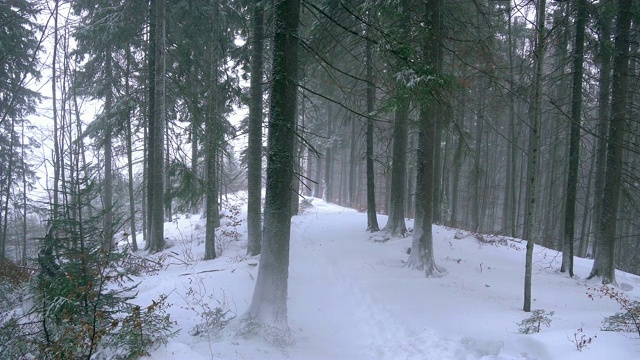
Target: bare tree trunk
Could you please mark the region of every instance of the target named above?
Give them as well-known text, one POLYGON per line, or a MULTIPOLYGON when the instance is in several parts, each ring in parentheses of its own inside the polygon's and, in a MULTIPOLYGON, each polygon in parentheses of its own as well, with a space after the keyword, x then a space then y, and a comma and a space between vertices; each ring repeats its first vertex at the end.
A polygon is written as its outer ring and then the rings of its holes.
MULTIPOLYGON (((198 167, 198 148, 199 144, 198 139, 199 137, 200 119, 194 119, 191 125, 191 170, 193 179, 197 184, 199 174, 198 167)), ((200 199, 194 194, 191 198, 191 214, 198 214, 199 210, 198 205, 200 199)))
POLYGON ((409 100, 401 95, 395 113, 395 121, 393 135, 393 153, 390 194, 389 211, 388 221, 384 228, 385 232, 391 236, 405 236, 407 232, 405 220, 405 201, 406 173, 407 143, 407 128, 409 100))
POLYGON ((516 171, 515 162, 516 153, 515 124, 515 103, 514 84, 515 80, 514 69, 514 53, 513 48, 514 44, 512 30, 512 13, 511 2, 508 2, 507 9, 508 13, 507 24, 508 47, 509 71, 509 94, 508 99, 509 103, 508 116, 509 136, 507 139, 507 155, 506 160, 507 164, 504 190, 505 188, 502 218, 502 229, 507 235, 514 236, 514 231, 515 223, 514 219, 515 191, 515 175, 516 171))
MULTIPOLYGON (((407 233, 405 218, 405 199, 407 163, 408 120, 410 99, 406 93, 406 84, 399 82, 395 85, 397 90, 394 96, 397 102, 395 110, 395 120, 393 130, 393 145, 389 207, 389 214, 387 223, 384 229, 387 234, 394 237, 400 236, 404 237, 407 233)), ((402 9, 402 17, 400 20, 400 36, 407 39, 410 35, 410 12, 408 0, 403 0, 400 2, 402 9)), ((404 71, 403 64, 400 60, 396 60, 394 71, 404 71)))
MULTIPOLYGON (((126 138, 127 156, 128 178, 129 206, 130 228, 132 243, 132 249, 134 252, 138 250, 137 238, 135 202, 134 181, 133 164, 132 151, 133 153, 132 142, 132 137, 131 110, 127 107, 126 116, 126 138)), ((131 58, 130 49, 128 46, 125 51, 126 55, 125 93, 125 97, 129 99, 130 93, 130 87, 129 78, 131 74, 130 72, 131 58)))
POLYGON ((172 196, 171 192, 172 188, 170 172, 171 159, 170 158, 170 149, 169 126, 169 121, 167 117, 165 117, 164 132, 165 147, 164 152, 164 162, 165 170, 163 174, 164 178, 164 204, 163 202, 164 210, 164 221, 168 222, 172 221, 172 196))
POLYGON ((251 67, 250 109, 248 150, 248 166, 247 170, 248 184, 247 230, 248 234, 247 255, 252 256, 259 254, 261 250, 262 228, 261 194, 262 180, 262 125, 263 99, 262 95, 263 67, 263 48, 264 26, 262 0, 257 0, 253 5, 252 19, 253 37, 251 67))
POLYGON ((573 278, 573 265, 576 201, 579 170, 580 130, 582 107, 582 85, 585 29, 587 12, 586 5, 586 0, 578 0, 577 5, 576 33, 574 51, 572 97, 571 120, 571 128, 569 154, 569 167, 567 177, 567 191, 565 211, 564 239, 561 272, 569 271, 569 275, 573 278))
POLYGON ((474 162, 471 175, 473 192, 471 215, 472 225, 471 230, 478 233, 481 229, 480 205, 482 201, 480 194, 480 188, 481 178, 483 171, 480 164, 480 160, 482 145, 483 125, 485 120, 483 113, 483 109, 485 105, 484 97, 485 92, 482 85, 479 84, 478 90, 480 99, 480 107, 478 115, 476 117, 476 123, 474 147, 474 162))
POLYGON ((146 153, 146 163, 144 176, 146 189, 146 214, 144 214, 143 228, 145 228, 145 250, 152 250, 153 234, 152 228, 153 226, 153 210, 155 205, 156 199, 153 180, 154 162, 156 149, 155 142, 153 138, 155 131, 154 127, 156 123, 155 115, 156 89, 156 42, 157 34, 156 23, 157 1, 163 0, 149 0, 149 44, 147 56, 148 76, 148 104, 147 125, 145 129, 146 153))
POLYGON ((54 23, 54 41, 52 55, 52 74, 51 78, 52 94, 52 111, 54 130, 53 129, 54 149, 54 174, 53 197, 53 212, 51 220, 55 221, 58 217, 59 205, 59 194, 61 171, 61 153, 58 135, 59 131, 58 113, 57 106, 57 70, 58 36, 58 22, 59 0, 55 0, 54 3, 53 15, 54 23))
MULTIPOLYGON (((27 262, 27 197, 27 180, 26 175, 23 175, 22 184, 23 197, 22 206, 22 257, 21 262, 22 266, 26 266, 27 262)), ((23 145, 21 149, 21 164, 23 169, 26 169, 25 156, 25 121, 22 121, 21 142, 23 145)))
POLYGON ((207 114, 205 128, 205 137, 206 185, 206 222, 205 251, 204 260, 211 260, 216 258, 215 239, 215 229, 217 225, 218 209, 218 179, 216 165, 218 158, 218 118, 219 114, 218 103, 218 77, 220 53, 218 48, 220 27, 220 14, 219 3, 215 1, 211 21, 211 48, 209 52, 210 58, 210 80, 209 91, 207 100, 209 113, 207 114))
POLYGON ((539 0, 537 10, 537 19, 536 24, 537 28, 536 61, 536 68, 534 90, 532 126, 531 125, 529 136, 529 158, 527 174, 527 192, 526 197, 527 201, 523 235, 523 239, 527 241, 526 250, 525 278, 524 283, 524 304, 523 309, 526 313, 531 311, 531 305, 532 259, 535 239, 534 230, 536 215, 536 207, 537 193, 539 152, 541 115, 542 105, 542 80, 544 65, 546 28, 545 25, 545 12, 546 0, 539 0))
MULTIPOLYGON (((373 142, 374 120, 372 117, 375 110, 374 102, 375 100, 375 89, 373 73, 373 67, 372 46, 370 41, 366 41, 365 49, 366 73, 367 84, 366 91, 366 106, 367 110, 366 129, 366 177, 367 199, 367 230, 372 232, 379 231, 379 227, 377 219, 376 199, 375 190, 375 171, 373 157, 373 142)), ((372 19, 371 10, 367 14, 370 24, 372 19)), ((369 24, 366 31, 368 36, 370 33, 369 24)))
POLYGON ((356 133, 357 129, 356 124, 357 122, 355 117, 350 117, 349 120, 351 122, 350 135, 349 162, 348 183, 348 197, 347 206, 352 208, 355 207, 356 189, 357 167, 357 152, 358 146, 357 135, 356 133))
POLYGON ((325 201, 330 203, 334 201, 333 196, 333 190, 334 186, 333 181, 333 143, 332 145, 334 115, 332 109, 333 104, 328 102, 326 106, 327 110, 327 131, 326 135, 327 139, 327 145, 325 149, 325 156, 324 179, 324 195, 323 197, 325 201))
POLYGON ((603 284, 616 284, 615 271, 615 252, 617 220, 622 172, 623 144, 627 106, 627 99, 631 12, 632 0, 621 0, 618 4, 618 12, 616 24, 616 34, 613 67, 611 111, 611 119, 609 123, 609 134, 607 142, 607 154, 605 178, 602 201, 599 228, 599 236, 596 240, 598 249, 589 279, 595 276, 601 277, 603 284))
POLYGON ((595 141, 592 148, 593 149, 589 169, 590 169, 587 175, 587 183, 585 191, 585 197, 583 209, 583 214, 578 251, 578 257, 586 257, 590 234, 590 226, 589 215, 591 208, 591 195, 592 183, 595 172, 595 164, 596 156, 595 156, 597 144, 595 141))
MULTIPOLYGON (((0 263, 6 258, 6 248, 8 224, 9 203, 11 196, 11 190, 13 178, 13 161, 9 161, 7 168, 5 179, 6 179, 6 183, 4 204, 0 205, 4 208, 2 232, 0 255, 0 263)), ((8 156, 10 160, 13 157, 15 124, 16 120, 13 115, 10 120, 9 143, 8 156)))
POLYGON ((107 79, 107 85, 104 107, 104 114, 107 115, 104 132, 104 212, 104 219, 103 240, 102 249, 105 251, 112 251, 113 243, 113 187, 112 160, 113 156, 112 151, 112 141, 111 114, 113 103, 113 95, 111 86, 111 82, 113 77, 112 68, 112 55, 109 49, 105 55, 105 76, 107 79))
POLYGON ((153 163, 149 173, 152 190, 152 197, 148 200, 152 200, 152 207, 150 213, 150 229, 151 235, 149 239, 151 243, 149 251, 153 253, 160 251, 164 248, 164 151, 164 127, 166 123, 165 92, 165 51, 166 7, 165 0, 151 0, 156 2, 156 11, 155 15, 156 21, 155 44, 155 85, 153 125, 151 127, 151 139, 150 144, 153 148, 153 163))
POLYGON ((451 191, 452 195, 451 204, 451 226, 455 228, 460 226, 458 213, 459 213, 460 204, 459 199, 459 192, 460 175, 463 162, 465 142, 464 138, 465 134, 466 106, 466 92, 462 92, 461 106, 461 115, 459 119, 458 139, 455 153, 452 161, 453 161, 452 189, 451 191))
POLYGON ((272 86, 268 140, 266 195, 264 217, 265 224, 261 256, 256 284, 251 304, 245 316, 245 320, 249 327, 253 324, 273 326, 288 334, 287 307, 289 252, 291 221, 290 180, 293 174, 293 148, 294 144, 297 88, 298 42, 297 30, 300 16, 300 0, 282 0, 274 4, 274 29, 272 79, 272 86))
MULTIPOLYGON (((597 239, 601 238, 599 225, 601 222, 605 175, 606 167, 608 123, 610 110, 611 72, 611 62, 612 56, 611 49, 612 45, 610 40, 611 36, 611 24, 613 23, 612 8, 615 5, 611 2, 606 2, 600 12, 598 22, 600 32, 601 44, 599 54, 600 61, 599 66, 598 114, 598 121, 597 125, 595 177, 594 184, 594 214, 592 220, 592 226, 594 230, 594 237, 596 240, 592 245, 591 256, 594 259, 597 253, 597 239)), ((589 246, 586 251, 589 252, 589 246)))
MULTIPOLYGON (((299 213, 299 206, 300 180, 299 175, 301 168, 300 159, 299 155, 302 151, 298 138, 294 138, 293 163, 293 172, 291 180, 291 216, 298 215, 299 213)), ((298 127, 296 123, 296 130, 298 127)))
MULTIPOLYGON (((435 127, 434 150, 434 183, 433 212, 433 224, 442 224, 442 152, 442 126, 441 121, 436 121, 435 127)), ((442 116, 442 114, 436 114, 436 118, 442 116)))
MULTIPOLYGON (((432 226, 433 220, 434 172, 434 158, 436 131, 436 126, 439 104, 434 96, 427 102, 423 102, 420 109, 419 120, 418 151, 416 171, 417 175, 416 182, 416 213, 411 252, 407 265, 410 268, 424 271, 426 277, 437 276, 442 272, 437 266, 434 257, 432 226)), ((425 22, 433 34, 426 41, 422 48, 429 65, 439 71, 442 57, 441 38, 441 14, 442 0, 428 0, 424 12, 425 22)), ((408 10, 408 0, 403 0, 403 7, 408 10)))

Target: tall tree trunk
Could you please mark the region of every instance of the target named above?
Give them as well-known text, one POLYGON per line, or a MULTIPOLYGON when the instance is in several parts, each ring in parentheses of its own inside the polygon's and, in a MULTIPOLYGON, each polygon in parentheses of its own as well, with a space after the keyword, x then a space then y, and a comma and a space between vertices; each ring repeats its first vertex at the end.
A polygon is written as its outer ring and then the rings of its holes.
MULTIPOLYGON (((432 227, 433 219, 434 173, 434 158, 437 117, 439 113, 437 99, 433 96, 427 101, 423 101, 420 109, 419 120, 418 151, 416 170, 417 175, 416 182, 416 212, 411 253, 407 265, 410 268, 424 271, 426 277, 436 276, 441 273, 435 262, 434 256, 432 227)), ((442 23, 441 14, 442 0, 428 0, 424 10, 425 22, 431 33, 425 40, 422 49, 429 65, 439 72, 442 57, 441 30, 442 23)), ((408 1, 404 0, 404 6, 408 10, 408 1)))
MULTIPOLYGON (((393 145, 389 210, 388 222, 385 226, 385 232, 391 236, 405 236, 407 232, 405 220, 405 213, 406 209, 405 202, 406 198, 405 193, 406 188, 408 123, 410 99, 407 94, 406 84, 400 81, 395 84, 397 90, 395 94, 397 102, 395 110, 395 121, 393 131, 393 145)), ((400 35, 404 40, 410 36, 410 12, 408 0, 402 0, 400 3, 402 15, 400 35)), ((399 72, 404 71, 404 63, 397 58, 394 71, 399 72)))
POLYGON ((580 130, 582 106, 582 85, 584 50, 585 29, 587 12, 586 5, 586 0, 577 0, 577 12, 575 42, 574 51, 572 96, 571 115, 571 126, 569 156, 569 165, 567 177, 567 192, 565 210, 565 215, 563 253, 561 272, 569 271, 569 275, 573 278, 573 265, 576 201, 579 170, 580 130))
MULTIPOLYGON (((366 124, 366 180, 367 202, 367 230, 372 232, 379 231, 379 227, 377 217, 375 187, 375 171, 373 157, 373 139, 374 123, 373 114, 375 110, 375 89, 373 73, 373 65, 372 46, 371 41, 366 40, 365 49, 366 73, 367 84, 366 87, 366 109, 367 113, 366 124)), ((371 11, 370 9, 367 16, 370 24, 372 19, 371 11)), ((370 25, 367 25, 366 33, 368 36, 371 34, 370 25)))
MULTIPOLYGON (((294 138, 293 165, 293 174, 291 180, 291 216, 298 215, 299 213, 300 195, 300 179, 299 175, 301 171, 300 155, 302 152, 301 144, 298 138, 294 138)), ((296 124, 296 129, 298 129, 298 125, 296 124)))
POLYGON ((461 115, 459 119, 458 136, 457 145, 453 160, 452 190, 451 191, 452 195, 451 204, 451 226, 455 228, 460 226, 458 213, 460 206, 459 200, 460 190, 459 192, 460 175, 463 162, 465 142, 464 138, 465 134, 466 106, 466 91, 462 91, 460 103, 461 103, 460 108, 461 115))
POLYGON ((104 132, 104 155, 105 159, 104 164, 104 219, 103 240, 102 247, 103 251, 112 251, 114 230, 113 217, 113 185, 112 162, 113 155, 112 152, 112 138, 111 115, 113 103, 113 96, 111 82, 113 81, 112 60, 111 50, 107 50, 105 54, 105 76, 107 80, 107 85, 104 107, 104 113, 106 116, 106 120, 104 132))
POLYGON ((327 139, 327 145, 325 149, 324 186, 324 195, 323 197, 325 201, 330 203, 334 201, 333 196, 333 191, 334 187, 333 180, 333 143, 332 145, 334 115, 332 109, 333 103, 327 102, 326 106, 327 112, 327 131, 326 135, 327 139))
POLYGON ((385 232, 391 236, 405 236, 407 232, 405 220, 405 201, 406 173, 407 145, 407 129, 409 100, 401 94, 395 113, 395 121, 393 135, 393 158, 392 162, 390 196, 388 221, 384 228, 385 232))
POLYGON ((357 130, 356 125, 357 122, 355 117, 351 116, 349 120, 351 124, 350 135, 349 162, 348 185, 348 197, 347 206, 352 208, 355 207, 357 170, 357 160, 358 138, 356 132, 357 130))
MULTIPOLYGON (((199 180, 198 161, 199 132, 200 126, 200 119, 194 119, 191 125, 191 168, 192 178, 194 179, 194 183, 197 184, 199 180)), ((191 214, 198 214, 199 210, 198 205, 200 198, 198 197, 199 191, 196 191, 191 197, 191 214)))
MULTIPOLYGON (((3 220, 0 254, 0 263, 6 258, 6 250, 8 223, 9 203, 11 196, 11 191, 14 174, 13 173, 13 161, 9 161, 7 168, 5 179, 6 184, 5 193, 4 204, 0 205, 0 210, 4 207, 3 220)), ((9 159, 13 159, 14 146, 15 142, 14 141, 15 124, 16 120, 13 115, 10 120, 9 139, 9 144, 8 155, 9 159)))
MULTIPOLYGON (((131 109, 127 108, 126 115, 126 138, 127 156, 128 178, 129 208, 130 224, 130 228, 132 243, 132 249, 134 252, 138 250, 137 238, 135 202, 134 182, 133 161, 132 155, 133 151, 132 144, 132 138, 131 109)), ((130 95, 130 85, 129 78, 131 74, 130 70, 131 62, 130 46, 125 49, 126 57, 125 91, 125 97, 128 99, 130 95)))
POLYGON ((156 23, 157 1, 164 1, 162 0, 149 0, 149 40, 147 57, 148 75, 148 92, 147 125, 145 128, 146 162, 144 177, 146 189, 146 214, 143 213, 143 228, 146 229, 144 237, 145 239, 145 250, 152 250, 153 234, 152 228, 153 220, 153 211, 156 200, 152 171, 154 171, 155 147, 155 141, 153 138, 155 131, 156 85, 156 42, 157 34, 156 23))
POLYGON ((264 216, 264 231, 261 256, 255 290, 246 317, 250 327, 252 323, 264 324, 276 327, 288 332, 287 309, 289 252, 291 221, 290 181, 293 174, 293 150, 295 134, 296 101, 297 93, 298 41, 297 31, 300 14, 300 0, 282 0, 274 4, 274 34, 273 47, 272 84, 268 140, 266 194, 264 216))
POLYGON ((595 242, 592 246, 590 256, 595 259, 597 251, 597 241, 600 237, 600 229, 599 225, 601 221, 606 164, 608 124, 610 111, 611 71, 611 61, 612 57, 611 48, 611 25, 613 22, 614 5, 612 1, 606 1, 600 12, 598 22, 598 26, 600 30, 601 43, 599 49, 599 76, 597 129, 596 146, 596 157, 594 187, 594 214, 592 220, 592 226, 594 233, 595 242))
MULTIPOLYGON (((27 200, 27 179, 26 174, 23 174, 22 183, 23 198, 22 205, 22 257, 21 262, 22 266, 27 266, 27 200)), ((23 169, 26 169, 25 154, 25 121, 22 121, 21 125, 22 127, 21 135, 22 139, 21 141, 22 145, 21 150, 21 165, 23 169)))
POLYGON ((252 256, 259 254, 262 237, 261 205, 262 159, 262 123, 263 101, 262 92, 263 70, 263 48, 264 26, 262 0, 256 0, 253 6, 252 20, 253 32, 253 42, 251 62, 250 108, 248 150, 248 166, 247 170, 248 186, 247 230, 248 234, 247 255, 252 256))
POLYGON ((163 204, 164 208, 164 221, 168 222, 172 221, 172 195, 171 193, 172 189, 170 169, 171 162, 170 153, 169 123, 168 119, 166 116, 166 121, 164 125, 164 138, 165 142, 164 157, 164 162, 165 170, 163 175, 164 177, 164 200, 163 204))
POLYGON ((471 213, 472 225, 472 231, 477 232, 481 231, 481 224, 480 209, 482 201, 480 193, 481 184, 481 180, 483 172, 480 159, 482 152, 483 127, 485 119, 484 120, 485 94, 484 86, 479 84, 478 90, 480 99, 480 107, 478 115, 476 117, 476 123, 474 147, 474 162, 471 174, 473 193, 471 213))
POLYGON ((206 118, 205 131, 206 190, 206 218, 205 251, 204 260, 211 260, 216 258, 215 241, 215 229, 218 224, 218 180, 216 164, 218 160, 219 113, 218 104, 219 99, 218 76, 220 56, 221 56, 219 47, 220 17, 219 2, 213 2, 211 25, 211 47, 209 52, 210 80, 207 102, 208 106, 208 113, 206 118))
POLYGON ((416 154, 413 156, 409 156, 407 176, 407 182, 405 190, 405 194, 406 198, 405 200, 407 217, 411 218, 415 218, 415 211, 414 207, 415 203, 415 187, 414 183, 416 179, 416 175, 415 173, 416 169, 415 165, 416 163, 417 141, 417 137, 410 133, 413 131, 410 131, 408 139, 408 146, 409 154, 416 154))
POLYGON ((165 94, 165 79, 166 67, 165 69, 166 7, 165 0, 151 0, 156 3, 155 12, 155 25, 156 29, 155 36, 155 84, 153 125, 151 127, 151 139, 150 144, 153 147, 152 166, 149 173, 152 191, 152 197, 149 199, 152 204, 150 215, 150 229, 151 235, 149 239, 151 243, 149 251, 153 253, 160 251, 164 248, 164 128, 166 121, 165 94))
POLYGON ((434 144, 434 172, 433 179, 434 177, 433 217, 433 224, 442 224, 442 173, 443 175, 442 167, 442 125, 438 118, 443 114, 436 114, 436 118, 434 144))
POLYGON ((513 38, 512 29, 512 12, 511 3, 509 0, 508 5, 508 44, 509 76, 509 134, 507 148, 507 172, 505 178, 505 189, 503 213, 502 220, 503 220, 502 227, 506 234, 515 238, 516 208, 515 188, 516 172, 517 144, 516 145, 515 102, 515 90, 514 47, 515 43, 513 38))
POLYGON ((524 287, 524 302, 523 309, 526 313, 531 311, 531 304, 532 261, 535 237, 534 232, 536 213, 536 207, 538 175, 538 171, 541 116, 542 108, 542 79, 544 67, 545 46, 546 28, 545 23, 546 11, 545 13, 546 0, 539 0, 537 8, 537 19, 536 24, 537 28, 536 55, 536 68, 534 88, 533 111, 532 124, 529 135, 529 148, 527 172, 527 190, 526 197, 527 201, 523 235, 523 239, 527 241, 526 250, 526 257, 524 287))
POLYGON ((52 112, 54 131, 53 129, 54 149, 54 159, 53 163, 54 171, 53 198, 53 212, 51 220, 55 221, 58 217, 59 205, 59 192, 61 172, 61 152, 58 133, 59 133, 59 128, 57 104, 57 64, 58 42, 59 42, 58 33, 59 0, 55 0, 54 3, 53 13, 54 27, 53 32, 54 40, 53 40, 51 85, 52 95, 52 112))
POLYGON ((589 218, 591 206, 591 202, 592 184, 595 172, 595 166, 597 142, 594 142, 592 148, 592 154, 588 172, 587 175, 587 184, 585 190, 585 197, 583 209, 583 215, 580 234, 580 238, 577 257, 586 257, 587 249, 590 236, 591 222, 589 218))
POLYGON ((589 278, 600 276, 603 284, 616 283, 615 272, 615 249, 617 220, 622 171, 623 145, 627 105, 627 95, 629 63, 630 29, 632 0, 620 0, 618 4, 618 12, 616 24, 616 34, 613 64, 611 111, 611 119, 609 123, 609 134, 607 142, 607 148, 606 169, 601 209, 599 228, 599 236, 596 240, 598 249, 589 278))

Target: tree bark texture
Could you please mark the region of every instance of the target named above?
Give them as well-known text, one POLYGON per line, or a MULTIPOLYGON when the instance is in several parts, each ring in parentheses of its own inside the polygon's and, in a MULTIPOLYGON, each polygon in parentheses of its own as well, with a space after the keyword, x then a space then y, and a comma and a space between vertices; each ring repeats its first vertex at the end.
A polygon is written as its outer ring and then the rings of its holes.
POLYGON ((205 187, 206 199, 205 253, 204 260, 211 260, 216 258, 215 239, 215 230, 218 224, 218 186, 217 165, 219 149, 218 148, 219 117, 218 100, 219 95, 218 74, 221 54, 219 49, 220 15, 219 2, 212 3, 211 34, 211 40, 209 53, 210 77, 210 82, 207 100, 208 112, 206 116, 205 133, 205 141, 206 183, 205 187))
POLYGON ((256 0, 253 6, 252 18, 253 32, 253 38, 251 64, 250 112, 249 125, 247 181, 248 181, 247 228, 248 236, 247 253, 250 257, 259 254, 261 250, 262 230, 261 188, 262 184, 262 125, 263 99, 262 95, 263 67, 263 48, 264 26, 262 0, 256 0))
MULTIPOLYGON (((433 95, 429 101, 423 102, 420 109, 419 120, 418 148, 416 170, 416 213, 410 258, 406 264, 410 268, 424 271, 426 277, 439 276, 442 271, 437 266, 434 258, 433 239, 433 209, 435 164, 434 159, 437 117, 439 113, 437 99, 433 95)), ((442 0, 430 0, 426 3, 424 16, 426 24, 431 31, 425 40, 422 50, 427 60, 431 66, 440 71, 441 69, 438 65, 442 56, 441 21, 441 14, 442 0)))
POLYGON ((300 0, 282 0, 275 3, 272 78, 272 85, 268 139, 266 192, 264 218, 265 223, 259 269, 252 301, 246 316, 248 321, 272 325, 284 330, 288 329, 287 311, 288 277, 291 218, 291 194, 290 185, 293 174, 293 150, 295 134, 296 99, 297 95, 298 40, 297 31, 300 14, 300 0))
POLYGON ((542 78, 544 67, 545 45, 546 28, 545 23, 546 14, 545 11, 546 0, 539 0, 537 11, 537 19, 536 24, 537 28, 536 55, 536 70, 534 84, 534 91, 532 123, 529 131, 529 148, 527 172, 526 209, 523 234, 523 239, 527 241, 526 250, 525 272, 524 285, 524 302, 523 309, 526 313, 531 311, 532 275, 532 261, 535 237, 534 229, 536 218, 536 209, 538 174, 539 152, 541 115, 542 109, 542 78))
POLYGON ((609 135, 607 141, 606 171, 603 192, 599 229, 599 236, 596 240, 598 249, 589 278, 596 276, 601 277, 603 284, 616 283, 615 272, 615 253, 616 235, 618 223, 617 219, 619 203, 622 172, 623 144, 627 106, 627 101, 631 13, 632 0, 621 0, 618 5, 615 45, 613 61, 612 93, 611 104, 611 119, 609 123, 609 135))
POLYGON ((105 86, 107 86, 104 107, 105 120, 104 135, 104 203, 103 236, 102 251, 111 251, 113 246, 113 185, 112 162, 113 155, 112 152, 112 138, 111 115, 113 100, 113 95, 111 87, 111 83, 113 79, 112 62, 112 53, 108 50, 105 55, 105 78, 106 82, 105 86))
MULTIPOLYGON (((375 171, 373 157, 373 143, 374 121, 373 116, 375 109, 374 100, 375 102, 375 89, 373 73, 373 65, 372 46, 371 41, 366 40, 365 48, 366 74, 367 83, 366 92, 366 108, 367 113, 366 124, 366 180, 367 202, 367 230, 373 232, 379 231, 379 227, 377 219, 376 199, 375 190, 375 171)), ((369 12, 368 17, 370 23, 372 17, 369 12)), ((370 30, 367 26, 367 35, 370 34, 370 30)))
POLYGON ((164 128, 166 121, 165 96, 165 77, 166 73, 165 62, 166 13, 165 6, 165 0, 151 0, 156 3, 155 10, 155 52, 154 109, 153 122, 150 127, 150 144, 153 148, 152 160, 152 166, 149 173, 152 194, 149 200, 152 205, 150 213, 150 229, 151 235, 148 240, 151 244, 149 250, 153 253, 161 251, 164 247, 164 128))
POLYGON ((568 271, 570 276, 573 277, 573 265, 574 245, 577 189, 578 180, 580 141, 580 131, 582 108, 582 85, 585 29, 587 12, 586 5, 586 0, 577 0, 577 12, 573 67, 571 117, 571 129, 569 145, 569 165, 567 177, 567 192, 565 208, 565 216, 563 252, 561 272, 568 271))

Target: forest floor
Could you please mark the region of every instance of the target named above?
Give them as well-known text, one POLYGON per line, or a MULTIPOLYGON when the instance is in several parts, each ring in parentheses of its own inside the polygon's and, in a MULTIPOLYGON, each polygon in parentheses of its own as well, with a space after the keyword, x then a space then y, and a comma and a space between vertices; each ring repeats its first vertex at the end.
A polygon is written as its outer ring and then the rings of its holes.
MULTIPOLYGON (((434 227, 434 244, 437 265, 445 271, 442 277, 426 279, 421 272, 404 268, 411 237, 380 242, 382 234, 365 232, 366 214, 313 199, 312 205, 292 220, 288 309, 291 338, 285 337, 276 332, 264 338, 238 336, 230 330, 234 323, 220 331, 221 325, 244 313, 250 303, 258 268, 258 258, 246 258, 245 197, 241 194, 229 200, 241 209, 238 215, 223 218, 220 236, 224 249, 217 259, 203 262, 204 221, 198 217, 181 217, 165 225, 166 236, 172 244, 162 255, 166 266, 157 273, 137 278, 141 283, 136 301, 146 306, 163 294, 167 295, 168 311, 180 332, 166 344, 152 350, 145 360, 180 359, 423 359, 444 360, 501 359, 533 360, 640 359, 640 340, 637 334, 601 331, 603 318, 620 311, 619 305, 611 299, 598 297, 598 279, 585 280, 593 261, 575 258, 575 278, 559 272, 561 253, 537 246, 534 253, 533 308, 552 312, 550 328, 543 325, 539 333, 525 335, 518 331, 518 323, 530 315, 522 311, 525 244, 519 240, 486 236, 479 239, 472 234, 442 227, 434 227), (576 341, 592 341, 579 349, 576 341)), ((617 271, 619 290, 626 297, 637 300, 640 294, 640 277, 617 271)), ((379 216, 380 225, 384 225, 387 216, 379 216)))

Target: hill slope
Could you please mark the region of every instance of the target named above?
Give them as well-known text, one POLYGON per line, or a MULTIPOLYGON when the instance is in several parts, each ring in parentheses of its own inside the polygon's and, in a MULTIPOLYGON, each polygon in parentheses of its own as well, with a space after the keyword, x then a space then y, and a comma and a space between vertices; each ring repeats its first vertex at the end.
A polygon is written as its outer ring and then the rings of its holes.
MULTIPOLYGON (((519 333, 517 323, 530 315, 521 311, 524 267, 524 243, 513 240, 485 238, 485 242, 467 234, 461 239, 454 239, 455 230, 437 227, 434 232, 435 252, 438 265, 447 271, 442 278, 425 278, 421 272, 403 268, 411 238, 378 242, 365 230, 366 215, 315 199, 311 208, 293 218, 289 288, 289 322, 293 336, 292 344, 275 332, 269 339, 243 338, 226 331, 205 331, 201 325, 206 318, 213 329, 216 321, 242 314, 249 305, 257 272, 257 258, 243 258, 246 238, 244 225, 222 227, 229 232, 238 231, 241 237, 236 241, 226 236, 223 254, 214 261, 202 261, 204 230, 202 219, 182 218, 166 225, 166 234, 175 245, 165 252, 168 267, 157 274, 143 277, 137 301, 144 305, 161 294, 167 294, 171 316, 182 331, 166 345, 151 351, 147 359, 381 359, 512 359, 533 360, 640 359, 640 342, 635 335, 600 331, 602 318, 620 310, 611 299, 587 296, 589 286, 598 287, 597 281, 572 278, 558 272, 560 257, 557 252, 537 247, 534 255, 533 308, 556 312, 549 327, 543 327, 541 333, 525 335, 519 333), (587 338, 593 337, 593 342, 579 352, 571 341, 580 327, 587 338), (224 317, 211 316, 215 307, 226 313, 224 317)), ((617 276, 626 296, 637 299, 640 277, 620 272, 617 276)), ((575 273, 579 276, 587 276, 592 261, 576 258, 575 273)), ((381 224, 387 220, 380 216, 381 224)))

